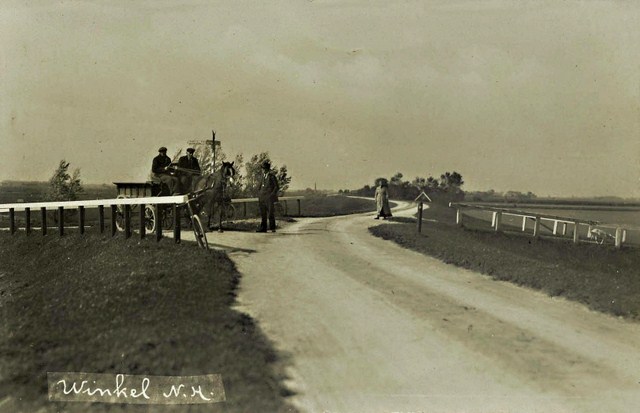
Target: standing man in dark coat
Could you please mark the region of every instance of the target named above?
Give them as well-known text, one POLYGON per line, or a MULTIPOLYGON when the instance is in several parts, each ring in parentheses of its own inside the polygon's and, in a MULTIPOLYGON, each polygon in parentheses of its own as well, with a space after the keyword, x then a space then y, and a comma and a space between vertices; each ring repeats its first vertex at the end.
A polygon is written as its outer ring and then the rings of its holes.
POLYGON ((177 166, 181 169, 179 177, 181 186, 186 192, 190 192, 192 180, 193 175, 201 175, 201 169, 199 164, 198 159, 193 156, 195 149, 193 148, 188 148, 186 151, 188 154, 179 158, 177 166))
POLYGON ((154 158, 152 164, 152 172, 153 178, 159 181, 167 186, 169 190, 169 194, 172 195, 179 193, 180 187, 179 189, 180 184, 178 178, 172 175, 168 169, 171 164, 171 159, 166 155, 167 149, 166 147, 160 147, 158 151, 159 155, 154 158))
POLYGON ((274 205, 278 200, 278 195, 279 187, 276 176, 271 170, 271 163, 266 159, 262 164, 262 174, 258 188, 258 203, 261 216, 261 222, 260 226, 257 230, 257 232, 267 232, 267 219, 268 217, 269 230, 276 233, 276 227, 274 205))

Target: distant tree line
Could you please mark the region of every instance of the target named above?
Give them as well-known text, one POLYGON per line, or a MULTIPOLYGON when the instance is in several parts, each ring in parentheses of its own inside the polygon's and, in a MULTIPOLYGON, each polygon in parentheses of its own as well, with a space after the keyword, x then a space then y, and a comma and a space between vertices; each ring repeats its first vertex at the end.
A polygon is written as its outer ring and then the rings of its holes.
POLYGON ((511 203, 526 202, 530 202, 538 198, 533 192, 523 192, 510 190, 505 192, 497 192, 491 189, 487 191, 482 191, 468 192, 465 197, 465 200, 477 202, 507 202, 511 203))
POLYGON ((462 201, 466 195, 462 189, 464 182, 461 174, 455 171, 442 173, 438 179, 432 176, 426 178, 417 176, 412 180, 404 180, 402 172, 398 172, 388 179, 384 177, 380 177, 375 180, 372 186, 368 185, 355 190, 340 190, 339 193, 370 197, 374 197, 376 188, 380 182, 387 182, 389 195, 392 199, 409 200, 414 200, 421 192, 425 192, 433 201, 447 202, 452 201, 462 201))

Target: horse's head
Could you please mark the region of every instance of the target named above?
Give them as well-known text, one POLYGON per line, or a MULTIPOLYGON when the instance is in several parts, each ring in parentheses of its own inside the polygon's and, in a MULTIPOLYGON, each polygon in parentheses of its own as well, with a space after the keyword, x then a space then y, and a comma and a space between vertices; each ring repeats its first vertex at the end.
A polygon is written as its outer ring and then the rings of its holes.
POLYGON ((220 171, 222 179, 225 181, 233 182, 236 171, 234 167, 234 162, 224 162, 223 160, 222 166, 220 171))

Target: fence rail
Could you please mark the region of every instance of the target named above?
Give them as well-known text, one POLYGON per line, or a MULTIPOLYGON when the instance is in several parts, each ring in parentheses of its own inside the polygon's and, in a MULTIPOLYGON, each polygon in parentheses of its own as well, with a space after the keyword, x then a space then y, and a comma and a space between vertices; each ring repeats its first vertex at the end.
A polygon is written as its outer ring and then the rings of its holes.
POLYGON ((68 209, 81 207, 88 208, 98 208, 99 206, 118 205, 139 205, 143 204, 147 205, 156 204, 181 204, 186 203, 188 199, 188 195, 180 195, 176 196, 159 196, 151 197, 129 198, 100 199, 92 200, 66 201, 41 202, 31 203, 22 203, 0 204, 0 212, 8 212, 12 209, 15 211, 25 211, 27 208, 31 210, 44 208, 49 209, 56 209, 60 207, 68 209))
POLYGON ((535 213, 526 211, 488 206, 451 202, 448 206, 456 209, 456 223, 459 227, 463 225, 462 210, 469 209, 488 212, 492 213, 491 227, 497 232, 503 231, 503 216, 513 216, 522 218, 522 232, 526 232, 528 222, 533 221, 533 238, 539 238, 541 227, 547 228, 553 236, 566 235, 568 227, 573 227, 573 243, 580 243, 580 226, 586 227, 586 235, 588 239, 603 237, 602 242, 608 236, 612 237, 616 248, 620 248, 627 241, 627 230, 632 229, 628 226, 603 224, 599 221, 557 216, 555 215, 535 213), (596 226, 600 228, 606 228, 615 230, 615 235, 611 235, 606 232, 597 230, 596 226), (553 224, 552 228, 545 226, 543 222, 549 222, 553 224))
MULTIPOLYGON (((154 205, 157 212, 158 222, 162 222, 162 210, 171 204, 174 220, 174 239, 176 243, 180 243, 180 215, 181 209, 188 200, 188 195, 179 196, 128 198, 100 199, 95 200, 63 201, 25 203, 0 204, 0 213, 9 213, 9 230, 13 235, 17 230, 15 212, 24 212, 25 222, 25 230, 28 236, 34 228, 31 224, 31 212, 40 210, 42 235, 46 235, 48 230, 47 221, 47 212, 56 211, 58 233, 61 237, 65 232, 65 210, 78 209, 78 228, 81 235, 85 231, 85 210, 95 208, 99 209, 99 227, 102 234, 105 230, 105 207, 109 208, 111 213, 111 233, 113 237, 117 233, 116 222, 118 218, 118 214, 122 215, 125 237, 129 238, 132 234, 131 218, 132 206, 140 206, 140 218, 139 233, 141 238, 146 237, 145 218, 145 205, 154 205), (122 211, 118 212, 118 207, 121 207, 122 211)), ((162 225, 158 224, 156 228, 156 237, 158 241, 162 238, 162 225)))
MULTIPOLYGON (((279 202, 283 207, 284 215, 288 215, 288 202, 286 201, 291 201, 295 200, 297 204, 297 215, 301 217, 301 200, 304 199, 304 196, 292 196, 288 197, 279 197, 279 202)), ((243 205, 244 215, 246 218, 247 214, 247 204, 252 203, 256 203, 259 201, 258 198, 241 198, 237 199, 232 199, 231 202, 243 205)))
MULTIPOLYGON (((9 230, 13 234, 17 231, 16 218, 16 212, 24 212, 25 230, 28 236, 36 227, 32 226, 32 212, 40 211, 41 229, 43 235, 47 235, 47 213, 56 211, 57 227, 60 236, 65 234, 65 210, 78 210, 78 231, 83 235, 85 228, 85 209, 98 209, 99 214, 99 227, 102 234, 105 230, 105 207, 111 211, 111 232, 113 237, 117 233, 116 222, 120 216, 126 238, 131 237, 132 233, 131 219, 132 215, 132 207, 139 207, 140 220, 139 233, 141 238, 146 237, 145 218, 145 206, 155 206, 156 222, 156 237, 158 241, 162 238, 162 220, 163 211, 170 206, 173 219, 174 238, 176 243, 180 243, 180 219, 181 211, 189 200, 189 195, 180 195, 176 196, 158 196, 86 200, 21 203, 0 204, 0 213, 8 213, 9 219, 9 230)), ((284 214, 288 215, 288 201, 296 201, 298 216, 301 216, 301 200, 305 197, 281 197, 278 202, 283 206, 284 214)), ((247 203, 258 203, 258 198, 243 198, 241 199, 234 199, 230 202, 244 205, 244 214, 247 215, 247 203)))

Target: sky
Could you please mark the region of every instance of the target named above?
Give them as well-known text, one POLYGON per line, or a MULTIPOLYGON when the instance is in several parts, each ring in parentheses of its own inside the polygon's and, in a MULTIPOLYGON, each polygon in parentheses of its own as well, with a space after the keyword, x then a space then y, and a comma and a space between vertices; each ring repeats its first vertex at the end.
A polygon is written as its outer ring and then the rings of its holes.
POLYGON ((640 197, 640 2, 633 1, 301 0, 242 1, 1 1, 0 5, 0 180, 48 180, 62 158, 72 163, 87 184, 146 180, 157 148, 165 145, 171 154, 191 140, 209 139, 213 128, 227 155, 243 154, 245 158, 267 150, 275 164, 287 166, 294 189, 355 189, 401 171, 407 180, 455 171, 463 175, 465 190, 530 191, 540 196, 605 196, 640 197))

